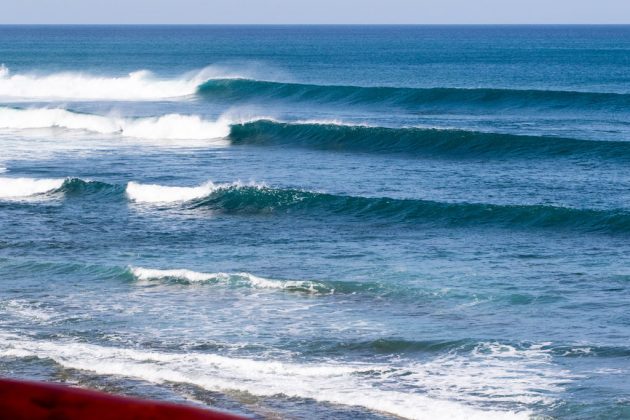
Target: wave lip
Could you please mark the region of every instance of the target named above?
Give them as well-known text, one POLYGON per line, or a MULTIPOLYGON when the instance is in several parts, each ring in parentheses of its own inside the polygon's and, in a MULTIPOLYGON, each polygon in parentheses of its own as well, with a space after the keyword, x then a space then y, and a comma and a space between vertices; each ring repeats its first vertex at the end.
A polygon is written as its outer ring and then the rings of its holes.
POLYGON ((130 267, 130 271, 136 279, 141 281, 160 280, 172 280, 181 281, 189 283, 222 283, 230 285, 243 286, 259 289, 272 289, 313 293, 334 293, 333 289, 322 283, 310 281, 288 280, 268 279, 244 272, 238 273, 210 273, 198 272, 185 269, 178 269, 162 270, 139 267, 130 267))
POLYGON ((0 180, 0 199, 9 199, 31 197, 60 189, 63 186, 65 179, 45 179, 23 178, 12 178, 2 177, 0 180))
POLYGON ((216 139, 222 139, 230 134, 230 124, 228 120, 221 118, 216 121, 207 121, 196 115, 169 114, 157 117, 125 118, 79 113, 60 108, 30 108, 24 109, 0 107, 0 128, 22 130, 27 129, 50 128, 59 128, 71 130, 81 130, 103 134, 115 134, 127 137, 150 139, 189 139, 193 140, 216 139))

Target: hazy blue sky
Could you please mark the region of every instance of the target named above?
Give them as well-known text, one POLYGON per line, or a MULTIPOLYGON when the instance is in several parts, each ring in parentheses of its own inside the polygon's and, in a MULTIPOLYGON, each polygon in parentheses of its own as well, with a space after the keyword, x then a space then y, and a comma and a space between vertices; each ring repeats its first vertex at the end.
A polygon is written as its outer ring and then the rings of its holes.
POLYGON ((630 23, 630 0, 0 0, 0 23, 630 23))

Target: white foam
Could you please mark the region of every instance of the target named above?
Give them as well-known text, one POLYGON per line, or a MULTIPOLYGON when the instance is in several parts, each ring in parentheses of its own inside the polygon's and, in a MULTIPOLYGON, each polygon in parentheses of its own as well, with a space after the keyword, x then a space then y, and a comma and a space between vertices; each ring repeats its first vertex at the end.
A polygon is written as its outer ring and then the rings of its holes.
POLYGON ((193 271, 185 269, 178 269, 162 270, 139 267, 131 267, 132 274, 139 280, 145 281, 150 280, 178 279, 188 282, 209 282, 213 281, 243 285, 254 288, 265 289, 300 290, 307 291, 313 293, 322 292, 332 293, 334 290, 321 283, 311 281, 297 280, 284 280, 263 278, 246 272, 234 273, 206 273, 193 271))
MULTIPOLYGON (((191 139, 195 140, 212 139, 222 139, 230 134, 230 121, 224 118, 220 118, 216 121, 207 121, 196 115, 167 114, 159 117, 127 118, 76 113, 60 108, 43 108, 17 109, 2 107, 0 111, 0 128, 17 130, 49 128, 60 128, 72 130, 81 130, 105 134, 116 134, 127 137, 151 139, 191 139)), ((222 142, 227 145, 227 141, 222 142)))
POLYGON ((531 414, 523 404, 512 405, 512 411, 502 402, 506 397, 521 392, 534 397, 550 389, 555 390, 561 374, 539 360, 541 349, 505 355, 491 352, 483 357, 476 355, 444 355, 427 364, 401 361, 389 363, 338 363, 332 361, 313 363, 228 357, 205 353, 171 353, 128 348, 116 348, 69 341, 43 341, 29 340, 15 335, 3 334, 0 343, 0 356, 50 358, 65 367, 89 371, 104 375, 117 375, 136 378, 155 383, 173 382, 194 384, 209 390, 226 392, 239 391, 261 396, 283 396, 314 399, 318 401, 349 406, 358 406, 411 419, 495 419, 528 418, 531 414), (474 381, 475 387, 468 388, 474 381))
MULTIPOLYGON (((344 121, 337 119, 304 119, 302 120, 297 120, 292 122, 292 124, 301 125, 329 125, 351 127, 374 127, 363 123, 359 123, 344 121)), ((278 122, 273 120, 271 121, 278 122)))
POLYGON ((58 189, 63 185, 64 179, 44 179, 22 178, 12 178, 0 177, 0 198, 18 198, 27 197, 52 191, 58 189))
POLYGON ((0 308, 1 308, 13 316, 36 322, 48 322, 56 315, 48 310, 44 310, 41 305, 23 300, 9 300, 0 304, 0 308))
POLYGON ((129 182, 126 189, 127 196, 133 201, 141 203, 167 203, 184 202, 206 197, 220 187, 211 182, 208 182, 200 186, 194 187, 185 187, 167 186, 152 184, 142 184, 134 182, 129 182))
POLYGON ((75 72, 65 72, 50 74, 37 74, 31 73, 13 74, 4 66, 0 66, 0 97, 11 100, 131 100, 136 101, 166 99, 175 99, 195 94, 199 85, 212 78, 235 78, 241 76, 228 70, 213 66, 169 79, 159 78, 149 71, 143 70, 136 71, 122 76, 107 76, 93 75, 75 72))
POLYGON ((266 188, 265 184, 233 182, 234 183, 220 183, 216 184, 210 181, 198 186, 192 187, 170 186, 155 184, 143 184, 132 181, 128 183, 126 190, 127 195, 129 199, 137 203, 162 204, 182 203, 206 197, 219 190, 231 188, 240 188, 244 187, 257 188, 266 188))

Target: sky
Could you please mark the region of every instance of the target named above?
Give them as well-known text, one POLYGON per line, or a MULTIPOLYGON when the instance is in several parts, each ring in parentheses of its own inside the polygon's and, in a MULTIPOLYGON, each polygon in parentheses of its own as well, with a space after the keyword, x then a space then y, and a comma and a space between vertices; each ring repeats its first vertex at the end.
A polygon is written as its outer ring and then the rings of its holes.
POLYGON ((353 24, 367 24, 371 23, 394 24, 398 23, 437 24, 583 23, 603 24, 608 23, 630 23, 630 0, 0 0, 0 23, 8 24, 33 23, 51 24, 60 23, 85 24, 97 23, 104 24, 162 23, 181 24, 234 24, 238 23, 285 24, 315 23, 328 24, 348 23, 353 24))

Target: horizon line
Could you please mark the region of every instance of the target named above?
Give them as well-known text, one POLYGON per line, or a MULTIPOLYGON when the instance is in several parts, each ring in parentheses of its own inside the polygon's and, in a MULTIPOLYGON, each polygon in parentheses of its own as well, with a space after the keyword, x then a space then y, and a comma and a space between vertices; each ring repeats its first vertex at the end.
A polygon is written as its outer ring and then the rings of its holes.
POLYGON ((145 23, 99 23, 95 22, 73 23, 69 22, 57 23, 28 22, 14 23, 6 23, 0 22, 0 26, 630 26, 630 22, 626 23, 604 23, 582 22, 560 23, 145 23))

